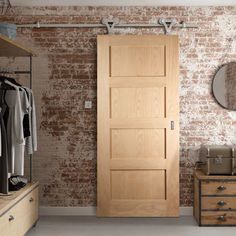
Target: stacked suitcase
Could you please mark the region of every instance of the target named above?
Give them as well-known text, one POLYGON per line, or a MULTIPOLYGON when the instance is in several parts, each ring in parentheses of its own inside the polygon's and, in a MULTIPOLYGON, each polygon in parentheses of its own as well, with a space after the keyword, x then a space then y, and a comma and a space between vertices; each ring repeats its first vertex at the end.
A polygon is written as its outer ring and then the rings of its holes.
POLYGON ((200 156, 200 169, 207 175, 235 175, 236 173, 236 151, 234 146, 209 145, 207 146, 203 146, 201 147, 200 156))

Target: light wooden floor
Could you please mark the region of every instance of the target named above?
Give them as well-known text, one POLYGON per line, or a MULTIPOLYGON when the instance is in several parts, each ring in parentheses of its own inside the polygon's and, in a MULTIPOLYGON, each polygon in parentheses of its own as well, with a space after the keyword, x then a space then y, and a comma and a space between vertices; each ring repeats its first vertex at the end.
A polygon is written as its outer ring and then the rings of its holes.
POLYGON ((178 219, 148 218, 107 218, 85 217, 59 217, 52 216, 48 217, 41 217, 36 227, 31 230, 26 236, 231 236, 236 234, 236 227, 198 227, 192 217, 182 217, 178 219))

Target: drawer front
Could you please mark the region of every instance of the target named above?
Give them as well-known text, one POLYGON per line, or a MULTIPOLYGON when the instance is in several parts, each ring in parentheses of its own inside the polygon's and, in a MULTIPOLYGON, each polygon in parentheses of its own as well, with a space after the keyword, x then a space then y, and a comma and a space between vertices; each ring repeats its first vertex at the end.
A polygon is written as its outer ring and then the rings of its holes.
POLYGON ((1 217, 0 218, 0 228, 1 230, 0 235, 3 236, 23 236, 33 225, 37 220, 38 218, 38 188, 35 188, 34 190, 27 195, 19 202, 12 208, 8 211, 1 217))
POLYGON ((20 219, 17 214, 17 212, 15 208, 13 208, 10 210, 1 217, 0 218, 0 227, 1 231, 0 235, 3 236, 8 236, 12 235, 17 236, 22 236, 20 232, 19 231, 20 219))
POLYGON ((202 197, 202 199, 201 206, 203 210, 236 210, 236 197, 202 197))
POLYGON ((236 212, 222 211, 218 212, 210 211, 203 211, 201 214, 201 224, 204 225, 236 225, 236 212))
POLYGON ((38 218, 38 188, 36 188, 23 199, 19 206, 20 207, 21 221, 21 225, 19 226, 21 234, 23 235, 30 229, 37 220, 38 218))
POLYGON ((236 181, 224 182, 226 181, 208 181, 210 182, 203 181, 202 184, 202 195, 236 195, 236 181))

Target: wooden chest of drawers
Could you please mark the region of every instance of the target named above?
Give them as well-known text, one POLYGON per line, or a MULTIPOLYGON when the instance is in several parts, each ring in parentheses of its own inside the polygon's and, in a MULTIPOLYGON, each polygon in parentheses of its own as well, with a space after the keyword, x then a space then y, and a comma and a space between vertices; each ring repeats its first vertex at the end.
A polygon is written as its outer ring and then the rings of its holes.
POLYGON ((38 183, 31 183, 19 191, 15 192, 10 196, 0 196, 0 231, 1 229, 0 236, 21 236, 25 235, 28 230, 37 222, 38 218, 38 183))
POLYGON ((198 222, 199 226, 236 226, 236 176, 207 176, 200 171, 196 169, 194 176, 194 216, 198 222))

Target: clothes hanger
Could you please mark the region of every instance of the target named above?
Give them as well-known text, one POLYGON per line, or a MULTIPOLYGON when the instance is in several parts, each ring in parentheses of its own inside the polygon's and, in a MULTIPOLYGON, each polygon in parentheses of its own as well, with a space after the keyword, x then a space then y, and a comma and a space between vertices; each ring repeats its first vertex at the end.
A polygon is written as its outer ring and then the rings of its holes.
POLYGON ((0 77, 0 81, 2 81, 6 79, 7 80, 11 82, 12 83, 17 86, 22 87, 22 85, 17 82, 16 81, 15 79, 10 76, 10 75, 15 74, 14 71, 12 71, 8 69, 2 69, 1 67, 0 77))
POLYGON ((22 85, 17 82, 16 81, 14 78, 3 75, 0 75, 0 81, 4 81, 7 80, 17 86, 22 87, 22 85))
POLYGON ((15 90, 15 88, 9 84, 5 83, 5 79, 3 82, 0 78, 0 89, 5 90, 15 90))

